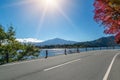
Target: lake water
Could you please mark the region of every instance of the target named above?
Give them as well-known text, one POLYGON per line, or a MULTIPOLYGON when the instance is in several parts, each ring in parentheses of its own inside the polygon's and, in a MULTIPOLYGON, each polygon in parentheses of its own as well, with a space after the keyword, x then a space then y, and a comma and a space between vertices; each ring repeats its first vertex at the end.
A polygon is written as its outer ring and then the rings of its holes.
MULTIPOLYGON (((42 49, 40 53, 39 57, 41 57, 41 58, 46 56, 46 50, 48 51, 48 56, 55 56, 65 54, 65 49, 46 49, 42 49)), ((96 47, 92 48, 79 48, 78 50, 81 52, 90 51, 97 50, 101 50, 114 49, 120 49, 120 47, 96 47)), ((69 48, 67 49, 66 50, 67 55, 68 54, 72 54, 77 52, 77 48, 69 48)))

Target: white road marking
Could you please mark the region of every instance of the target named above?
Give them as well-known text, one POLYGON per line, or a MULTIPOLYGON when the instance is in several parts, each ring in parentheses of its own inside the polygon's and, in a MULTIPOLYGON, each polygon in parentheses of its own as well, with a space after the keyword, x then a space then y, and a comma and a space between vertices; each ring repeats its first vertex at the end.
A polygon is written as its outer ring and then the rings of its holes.
POLYGON ((48 71, 62 66, 75 62, 82 60, 80 59, 75 59, 77 60, 70 61, 56 66, 50 68, 44 69, 44 71, 48 71))
POLYGON ((103 80, 107 80, 111 70, 113 64, 117 56, 120 55, 120 53, 117 53, 113 58, 110 65, 109 66, 105 75, 104 76, 103 80))

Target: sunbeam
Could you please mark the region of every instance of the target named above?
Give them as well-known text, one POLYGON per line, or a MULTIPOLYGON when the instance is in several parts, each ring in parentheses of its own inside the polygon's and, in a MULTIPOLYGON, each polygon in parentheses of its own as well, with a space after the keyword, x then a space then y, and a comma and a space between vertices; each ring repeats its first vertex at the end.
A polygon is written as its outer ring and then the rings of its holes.
POLYGON ((69 23, 73 28, 75 26, 73 22, 65 13, 58 5, 57 8, 57 9, 62 15, 69 23))
POLYGON ((50 6, 55 6, 56 5, 56 1, 54 0, 46 0, 47 5, 50 6))
POLYGON ((22 0, 14 2, 13 2, 5 5, 1 7, 5 8, 7 7, 10 8, 8 7, 20 6, 27 4, 34 3, 34 0, 22 0))
POLYGON ((45 7, 45 8, 40 19, 40 24, 38 24, 38 25, 36 33, 36 37, 40 36, 39 35, 39 33, 41 29, 44 22, 44 18, 45 18, 48 7, 45 7))
MULTIPOLYGON (((38 38, 41 29, 44 22, 44 20, 46 16, 46 14, 50 14, 48 13, 52 11, 55 10, 53 11, 58 11, 70 25, 73 27, 75 26, 73 22, 70 18, 71 17, 66 16, 68 15, 66 14, 65 13, 60 6, 62 6, 62 3, 58 1, 61 1, 59 0, 20 0, 22 1, 18 1, 14 3, 7 5, 5 6, 7 7, 18 6, 22 6, 23 4, 23 6, 27 4, 27 8, 23 8, 25 9, 24 12, 26 13, 30 13, 26 15, 32 15, 31 18, 31 20, 33 16, 38 16, 39 15, 40 16, 41 15, 39 23, 36 29, 36 35, 38 38)), ((64 0, 63 0, 63 4, 64 2, 64 0)))

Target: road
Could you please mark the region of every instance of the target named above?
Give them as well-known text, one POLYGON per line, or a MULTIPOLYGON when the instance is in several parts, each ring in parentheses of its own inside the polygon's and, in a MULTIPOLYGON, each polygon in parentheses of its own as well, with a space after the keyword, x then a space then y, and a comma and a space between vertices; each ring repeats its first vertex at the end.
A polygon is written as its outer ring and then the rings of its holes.
MULTIPOLYGON (((62 55, 54 57, 50 57, 47 59, 39 59, 28 61, 21 62, 8 64, 6 65, 0 66, 0 80, 103 80, 111 62, 112 61, 114 56, 119 53, 119 50, 106 50, 102 51, 96 51, 84 52, 73 54, 66 55, 62 55)), ((108 76, 108 80, 120 80, 120 66, 119 62, 120 60, 120 56, 118 55, 115 60, 113 64, 110 72, 108 76)))

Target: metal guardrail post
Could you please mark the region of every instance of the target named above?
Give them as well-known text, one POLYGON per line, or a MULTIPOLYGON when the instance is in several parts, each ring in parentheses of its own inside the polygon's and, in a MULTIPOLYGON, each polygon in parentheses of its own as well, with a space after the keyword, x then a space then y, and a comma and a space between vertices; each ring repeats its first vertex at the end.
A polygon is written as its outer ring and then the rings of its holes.
POLYGON ((77 53, 79 53, 80 52, 78 47, 77 49, 77 53))
POLYGON ((46 50, 46 54, 45 58, 48 58, 48 50, 46 50))
POLYGON ((115 46, 113 46, 113 49, 115 49, 115 46))
POLYGON ((66 47, 64 53, 66 56, 67 54, 66 47))
POLYGON ((87 51, 87 47, 86 46, 85 51, 87 51))
POLYGON ((108 49, 108 47, 105 48, 108 49))

